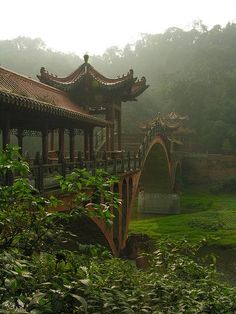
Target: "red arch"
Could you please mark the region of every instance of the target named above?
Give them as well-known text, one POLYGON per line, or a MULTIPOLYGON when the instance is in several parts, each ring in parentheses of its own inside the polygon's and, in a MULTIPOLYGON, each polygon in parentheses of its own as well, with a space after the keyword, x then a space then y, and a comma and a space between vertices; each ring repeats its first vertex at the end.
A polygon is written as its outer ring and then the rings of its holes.
MULTIPOLYGON (((141 165, 141 169, 139 173, 138 180, 138 184, 141 176, 143 168, 145 164, 147 158, 150 152, 154 146, 158 144, 161 145, 165 153, 166 158, 168 166, 169 174, 171 180, 172 176, 172 164, 171 162, 169 150, 167 149, 166 144, 164 138, 160 135, 159 135, 153 139, 149 145, 148 150, 147 150, 144 158, 141 165)), ((137 189, 137 184, 136 187, 137 189)))
MULTIPOLYGON (((119 193, 122 199, 122 187, 124 180, 126 181, 127 191, 127 210, 126 217, 127 215, 127 220, 124 232, 124 236, 122 239, 121 231, 121 227, 119 229, 119 246, 117 247, 114 241, 113 236, 113 228, 108 228, 103 220, 95 217, 91 218, 95 224, 99 227, 100 230, 103 234, 106 240, 109 245, 112 252, 115 256, 119 256, 120 252, 125 246, 128 229, 129 222, 131 218, 131 210, 133 206, 135 197, 134 197, 137 193, 139 181, 141 176, 144 165, 150 152, 155 145, 161 145, 165 154, 166 159, 168 166, 168 171, 171 180, 172 175, 173 166, 171 162, 170 155, 169 151, 166 145, 164 138, 160 134, 153 139, 149 145, 141 165, 141 169, 139 171, 131 173, 126 173, 121 176, 118 186, 119 186, 119 193), (130 184, 132 181, 132 198, 130 201, 129 198, 130 196, 128 192, 130 188, 130 184)), ((64 204, 64 208, 59 208, 55 210, 65 210, 66 201, 64 204)), ((121 225, 122 223, 121 215, 119 215, 119 224, 121 225)))

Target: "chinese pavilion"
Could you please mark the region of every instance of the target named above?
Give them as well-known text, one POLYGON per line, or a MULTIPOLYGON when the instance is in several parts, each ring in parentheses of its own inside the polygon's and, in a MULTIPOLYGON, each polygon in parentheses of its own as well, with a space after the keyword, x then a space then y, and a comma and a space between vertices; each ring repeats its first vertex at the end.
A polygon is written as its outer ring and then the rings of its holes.
POLYGON ((173 111, 166 115, 161 115, 159 112, 158 114, 155 118, 150 121, 138 125, 138 127, 142 130, 146 132, 150 127, 156 123, 160 123, 158 124, 163 127, 167 136, 167 138, 170 144, 170 151, 172 152, 175 150, 179 150, 182 145, 182 149, 186 150, 186 147, 190 146, 189 145, 189 139, 188 141, 189 135, 195 134, 195 130, 191 129, 186 126, 186 121, 190 118, 187 116, 182 116, 177 113, 173 111))
POLYGON ((107 78, 94 69, 88 62, 89 56, 85 55, 83 64, 68 76, 63 78, 50 74, 42 67, 38 76, 40 82, 0 67, 0 127, 2 135, 2 143, 3 149, 10 141, 10 133, 14 130, 18 140, 18 144, 22 149, 24 136, 30 134, 40 133, 42 141, 42 158, 44 163, 47 163, 49 158, 49 151, 54 151, 55 133, 58 132, 58 147, 59 152, 63 157, 65 154, 65 146, 64 135, 66 131, 69 136, 69 155, 70 161, 74 161, 75 157, 75 135, 82 130, 83 138, 84 152, 88 152, 90 158, 94 149, 93 138, 94 128, 98 127, 102 128, 106 128, 106 151, 121 150, 121 103, 127 101, 134 101, 148 86, 144 77, 139 80, 133 76, 133 70, 131 70, 125 75, 121 77, 113 79, 107 78))

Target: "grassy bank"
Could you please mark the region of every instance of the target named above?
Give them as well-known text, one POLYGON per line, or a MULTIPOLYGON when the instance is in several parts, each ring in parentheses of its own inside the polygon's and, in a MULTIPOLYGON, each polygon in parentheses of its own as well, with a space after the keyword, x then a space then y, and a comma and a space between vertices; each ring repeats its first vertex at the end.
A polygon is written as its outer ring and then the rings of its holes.
POLYGON ((150 217, 131 221, 130 228, 129 226, 130 233, 144 233, 155 239, 159 238, 168 237, 175 239, 179 239, 184 237, 190 241, 195 242, 207 237, 209 244, 220 245, 231 245, 236 246, 236 196, 232 195, 216 195, 202 191, 192 191, 188 190, 181 197, 181 214, 177 215, 150 217))

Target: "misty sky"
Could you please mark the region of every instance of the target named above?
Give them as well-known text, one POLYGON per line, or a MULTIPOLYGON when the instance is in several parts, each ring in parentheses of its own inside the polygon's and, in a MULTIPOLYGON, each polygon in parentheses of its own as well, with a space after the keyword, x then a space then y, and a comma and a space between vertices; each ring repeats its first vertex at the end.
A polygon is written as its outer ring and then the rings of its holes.
POLYGON ((141 33, 157 33, 164 32, 168 27, 175 26, 186 29, 190 28, 194 20, 201 19, 203 23, 211 27, 216 24, 220 24, 224 26, 227 22, 236 22, 236 0, 134 0, 2 0, 0 7, 1 11, 0 28, 0 40, 5 39, 10 39, 20 36, 39 37, 43 39, 49 48, 66 52, 74 52, 81 56, 86 52, 90 54, 102 54, 106 48, 116 45, 121 47, 138 39, 141 33))

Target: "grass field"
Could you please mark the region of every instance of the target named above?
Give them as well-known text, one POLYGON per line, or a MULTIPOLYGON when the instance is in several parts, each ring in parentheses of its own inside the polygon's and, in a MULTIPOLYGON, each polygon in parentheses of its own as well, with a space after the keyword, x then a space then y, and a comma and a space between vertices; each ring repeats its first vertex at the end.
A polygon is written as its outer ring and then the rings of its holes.
POLYGON ((190 191, 190 190, 181 195, 181 214, 176 215, 149 217, 131 221, 129 228, 130 233, 144 233, 155 239, 162 237, 169 237, 175 239, 179 239, 184 237, 191 242, 195 242, 205 238, 207 239, 209 244, 220 246, 229 245, 236 246, 236 198, 233 194, 225 195, 216 195, 202 191, 190 191))

